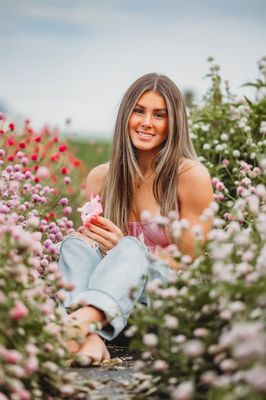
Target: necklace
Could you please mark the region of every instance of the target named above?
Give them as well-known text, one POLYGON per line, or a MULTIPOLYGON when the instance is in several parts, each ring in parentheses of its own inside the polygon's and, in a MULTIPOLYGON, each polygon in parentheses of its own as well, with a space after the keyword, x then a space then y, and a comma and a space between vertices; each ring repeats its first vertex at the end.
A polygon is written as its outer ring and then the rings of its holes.
POLYGON ((145 183, 153 176, 154 172, 151 173, 151 174, 146 177, 148 178, 146 178, 142 181, 141 179, 140 183, 138 183, 136 184, 137 188, 139 188, 145 183))

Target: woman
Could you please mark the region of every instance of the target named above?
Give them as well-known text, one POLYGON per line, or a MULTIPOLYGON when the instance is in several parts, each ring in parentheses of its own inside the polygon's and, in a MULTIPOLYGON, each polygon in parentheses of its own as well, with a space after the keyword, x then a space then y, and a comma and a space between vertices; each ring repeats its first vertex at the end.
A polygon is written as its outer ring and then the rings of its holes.
POLYGON ((104 209, 104 217, 95 218, 83 234, 76 232, 64 239, 60 252, 59 269, 67 281, 72 282, 75 288, 72 292, 66 293, 65 308, 79 304, 79 308, 70 314, 70 322, 77 326, 76 334, 83 334, 87 338, 81 345, 74 341, 68 344, 72 353, 85 353, 91 359, 100 361, 110 357, 102 338, 110 340, 117 336, 126 325, 128 317, 137 301, 145 302, 145 283, 156 276, 166 282, 170 269, 179 267, 173 261, 161 256, 160 249, 165 247, 173 241, 169 232, 157 226, 153 219, 157 215, 167 216, 171 210, 176 210, 181 218, 187 219, 190 223, 190 229, 186 230, 177 244, 182 253, 195 257, 195 251, 191 226, 200 224, 205 238, 211 227, 211 221, 201 222, 200 217, 204 209, 208 207, 213 200, 212 184, 208 171, 198 160, 188 133, 186 110, 181 94, 175 84, 167 76, 151 73, 141 77, 130 86, 123 98, 119 109, 115 127, 110 163, 97 166, 89 173, 87 181, 87 191, 100 195, 104 209), (104 328, 97 333, 88 334, 88 327, 91 322, 101 322, 104 328), (152 216, 148 221, 141 223, 141 213, 146 210, 152 216), (155 256, 151 262, 152 252, 155 256))

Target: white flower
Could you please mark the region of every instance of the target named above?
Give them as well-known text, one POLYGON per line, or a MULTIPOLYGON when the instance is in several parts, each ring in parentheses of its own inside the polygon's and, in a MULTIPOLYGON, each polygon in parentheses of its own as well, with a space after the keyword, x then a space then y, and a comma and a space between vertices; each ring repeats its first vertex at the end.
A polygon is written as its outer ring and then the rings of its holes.
POLYGON ((142 211, 140 215, 141 221, 147 221, 151 219, 151 213, 149 211, 145 210, 143 211, 142 211))
POLYGON ((194 390, 194 383, 191 381, 184 381, 186 382, 182 382, 171 394, 171 399, 174 400, 190 400, 193 398, 194 390))
POLYGON ((240 153, 239 150, 233 150, 232 155, 233 153, 233 156, 237 158, 240 157, 240 153))
POLYGON ((260 203, 259 198, 255 195, 251 195, 253 196, 248 197, 247 201, 249 206, 250 211, 254 214, 258 214, 259 212, 259 207, 260 203))
POLYGON ((199 340, 195 339, 193 339, 186 342, 183 347, 183 350, 186 355, 190 357, 197 357, 201 356, 204 352, 205 351, 205 347, 203 343, 199 340))
POLYGON ((167 217, 159 215, 157 215, 156 217, 155 215, 154 222, 158 224, 158 225, 165 226, 168 224, 169 220, 167 217))
POLYGON ((209 330, 205 328, 196 328, 193 332, 194 336, 199 337, 204 337, 208 335, 209 335, 209 330))
POLYGON ((178 327, 179 323, 178 319, 174 316, 170 315, 165 315, 164 318, 164 324, 166 328, 170 329, 174 329, 178 327))
POLYGON ((215 148, 216 151, 219 152, 223 150, 224 149, 224 145, 222 144, 217 144, 215 148))
POLYGON ((209 125, 207 124, 203 124, 202 123, 201 128, 204 132, 207 132, 209 129, 209 125))
POLYGON ((188 220, 186 219, 180 219, 180 225, 182 229, 188 229, 190 225, 188 220))
POLYGON ((167 369, 168 365, 164 360, 156 360, 153 364, 152 369, 155 371, 159 372, 163 371, 167 369))
POLYGON ((228 135, 226 133, 222 133, 221 138, 222 141, 227 141, 228 139, 228 135))
POLYGON ((192 227, 192 231, 195 238, 201 238, 203 233, 202 228, 200 225, 195 225, 192 227))
POLYGON ((224 371, 231 371, 236 369, 237 368, 237 364, 235 360, 231 359, 225 359, 221 361, 220 366, 221 370, 224 371))
POLYGON ((28 218, 26 224, 27 226, 32 227, 38 227, 40 222, 40 219, 39 218, 35 216, 32 216, 28 218))
POLYGON ((208 143, 204 143, 203 148, 203 150, 210 150, 211 148, 210 144, 208 143))
POLYGON ((260 162, 260 166, 262 170, 266 170, 266 157, 265 157, 261 159, 260 162))
POLYGON ((151 333, 149 334, 145 334, 143 337, 143 342, 146 346, 150 347, 154 347, 157 346, 158 342, 158 338, 155 334, 151 333))
POLYGON ((259 365, 255 365, 254 367, 247 371, 243 372, 243 376, 247 383, 254 387, 256 390, 261 391, 265 393, 266 391, 266 382, 265 378, 266 374, 266 370, 265 366, 259 365))
POLYGON ((261 322, 242 322, 244 323, 239 322, 234 325, 231 330, 223 333, 220 337, 220 345, 224 348, 228 348, 235 345, 236 344, 240 341, 244 340, 248 342, 258 334, 263 328, 263 326, 261 322))

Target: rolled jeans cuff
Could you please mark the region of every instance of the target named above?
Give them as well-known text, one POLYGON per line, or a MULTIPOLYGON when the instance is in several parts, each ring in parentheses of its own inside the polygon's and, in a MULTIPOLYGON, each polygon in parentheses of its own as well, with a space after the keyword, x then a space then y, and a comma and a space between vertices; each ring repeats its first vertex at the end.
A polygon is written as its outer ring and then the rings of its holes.
POLYGON ((108 293, 98 289, 91 289, 89 288, 84 291, 80 293, 72 300, 71 305, 82 304, 84 303, 88 306, 92 306, 104 312, 108 325, 103 328, 97 332, 101 337, 109 341, 113 339, 126 327, 127 323, 128 315, 125 315, 121 307, 115 298, 114 298, 108 293))

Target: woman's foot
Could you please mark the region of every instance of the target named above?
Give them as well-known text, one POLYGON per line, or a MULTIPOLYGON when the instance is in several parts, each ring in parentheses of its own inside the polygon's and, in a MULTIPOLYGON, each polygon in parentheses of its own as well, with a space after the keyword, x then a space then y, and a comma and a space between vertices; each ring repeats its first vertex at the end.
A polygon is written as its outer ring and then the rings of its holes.
POLYGON ((87 340, 89 332, 89 325, 94 322, 97 323, 102 323, 105 318, 104 314, 102 311, 90 306, 84 306, 73 312, 69 316, 69 335, 72 339, 67 342, 67 347, 70 353, 77 353, 81 347, 87 340))
POLYGON ((80 347, 78 351, 75 355, 75 359, 77 360, 81 358, 87 357, 88 361, 87 365, 91 363, 96 361, 100 362, 104 360, 110 360, 110 355, 108 350, 104 342, 98 334, 94 333, 93 333, 88 336, 87 337, 85 341, 80 347))

